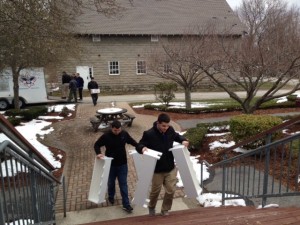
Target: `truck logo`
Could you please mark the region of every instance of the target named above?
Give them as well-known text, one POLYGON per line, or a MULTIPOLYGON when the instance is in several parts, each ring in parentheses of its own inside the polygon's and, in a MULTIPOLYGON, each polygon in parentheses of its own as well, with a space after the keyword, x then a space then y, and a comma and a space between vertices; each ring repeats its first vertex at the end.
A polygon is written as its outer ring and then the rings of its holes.
POLYGON ((24 74, 20 75, 19 79, 19 83, 20 81, 23 85, 28 87, 29 88, 35 85, 35 81, 37 80, 36 76, 28 74, 27 72, 26 74, 24 74))

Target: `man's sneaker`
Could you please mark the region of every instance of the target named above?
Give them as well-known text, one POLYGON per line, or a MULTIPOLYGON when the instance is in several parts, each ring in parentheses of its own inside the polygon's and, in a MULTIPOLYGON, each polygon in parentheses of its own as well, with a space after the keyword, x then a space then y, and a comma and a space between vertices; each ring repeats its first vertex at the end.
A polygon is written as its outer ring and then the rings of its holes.
POLYGON ((129 213, 132 213, 133 208, 129 205, 127 206, 123 206, 123 210, 129 213))
POLYGON ((150 217, 151 216, 155 216, 156 212, 155 213, 155 208, 148 208, 149 212, 150 217))
POLYGON ((114 205, 114 199, 112 198, 108 198, 109 203, 113 205, 114 205))
POLYGON ((161 215, 164 216, 169 216, 169 213, 166 209, 165 211, 161 211, 161 215))

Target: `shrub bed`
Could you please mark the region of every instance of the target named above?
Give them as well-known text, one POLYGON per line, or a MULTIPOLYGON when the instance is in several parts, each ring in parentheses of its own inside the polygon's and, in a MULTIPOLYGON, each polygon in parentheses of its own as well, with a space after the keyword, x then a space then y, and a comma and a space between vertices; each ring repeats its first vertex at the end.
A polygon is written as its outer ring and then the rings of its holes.
MULTIPOLYGON (((208 107, 202 108, 194 108, 190 109, 180 108, 172 108, 168 107, 165 105, 158 105, 146 104, 145 106, 144 104, 144 109, 160 111, 177 113, 194 114, 207 113, 224 112, 241 111, 242 109, 240 105, 236 104, 228 104, 224 105, 220 104, 216 105, 212 105, 208 107)), ((286 108, 294 108, 295 106, 295 102, 287 101, 288 102, 277 103, 273 101, 270 101, 270 102, 262 104, 260 108, 258 109, 265 109, 286 108)))
POLYGON ((46 115, 48 111, 48 108, 45 106, 35 106, 24 109, 17 110, 15 109, 6 110, 5 115, 9 117, 9 121, 13 121, 15 119, 10 119, 11 117, 14 118, 18 117, 25 121, 29 121, 33 119, 35 119, 41 115, 46 115))
MULTIPOLYGON (((242 114, 244 115, 239 115, 232 118, 231 118, 229 123, 230 127, 230 131, 235 142, 238 143, 247 138, 267 130, 273 127, 282 123, 282 119, 278 117, 267 115, 262 115, 242 114)), ((252 149, 260 146, 265 143, 265 140, 259 140, 254 143, 252 143, 244 147, 252 149)), ((272 139, 276 139, 276 135, 273 135, 272 139)))
POLYGON ((189 149, 191 152, 199 149, 201 146, 205 136, 207 134, 208 130, 205 126, 199 126, 197 127, 188 129, 186 133, 183 136, 187 138, 189 141, 189 149))

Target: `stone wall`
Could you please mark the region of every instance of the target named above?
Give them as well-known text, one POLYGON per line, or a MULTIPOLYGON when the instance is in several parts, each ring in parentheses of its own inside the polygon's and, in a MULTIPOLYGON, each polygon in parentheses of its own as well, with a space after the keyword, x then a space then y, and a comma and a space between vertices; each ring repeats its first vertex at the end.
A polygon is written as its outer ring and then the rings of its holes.
MULTIPOLYGON (((147 74, 138 75, 136 71, 136 65, 137 61, 146 61, 150 54, 155 49, 160 49, 160 44, 166 40, 166 38, 160 38, 158 42, 151 42, 151 36, 103 36, 99 42, 93 42, 92 36, 85 36, 79 38, 78 54, 67 57, 60 65, 52 65, 45 69, 47 81, 53 83, 60 83, 62 70, 72 74, 76 72, 76 66, 87 66, 92 68, 94 78, 99 84, 101 89, 105 91, 128 91, 149 90, 153 90, 153 86, 159 82, 167 81, 147 74), (109 75, 109 61, 119 61, 120 75, 109 75)), ((198 88, 215 88, 211 80, 206 78, 198 86, 198 88)), ((231 82, 220 75, 220 79, 225 83, 231 82)), ((167 38, 174 40, 180 36, 175 36, 167 38)))
POLYGON ((110 37, 112 36, 102 37, 100 42, 93 42, 91 36, 81 37, 81 42, 82 46, 78 48, 78 56, 71 56, 61 63, 61 65, 53 65, 45 70, 47 76, 51 81, 55 80, 61 83, 61 79, 59 75, 63 70, 70 74, 76 72, 76 66, 88 66, 92 68, 95 80, 100 84, 100 88, 110 90, 110 89, 135 90, 139 89, 144 90, 151 88, 155 84, 164 80, 147 74, 137 75, 136 72, 136 62, 142 60, 146 60, 148 54, 151 47, 160 44, 156 42, 151 42, 150 37, 137 37, 133 36, 127 37, 110 37), (109 75, 109 61, 118 61, 120 68, 120 75, 109 75))

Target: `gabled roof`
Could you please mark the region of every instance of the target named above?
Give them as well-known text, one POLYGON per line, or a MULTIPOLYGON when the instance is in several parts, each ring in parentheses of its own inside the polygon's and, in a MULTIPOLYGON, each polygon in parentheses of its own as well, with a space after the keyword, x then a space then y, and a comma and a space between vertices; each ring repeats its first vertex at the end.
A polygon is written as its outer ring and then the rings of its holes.
POLYGON ((218 33, 223 33, 224 29, 230 30, 230 33, 239 35, 242 34, 245 29, 226 1, 227 0, 134 0, 132 6, 128 0, 118 0, 125 9, 122 14, 116 17, 106 17, 105 15, 97 13, 96 10, 84 9, 82 13, 78 18, 77 26, 75 28, 75 32, 81 34, 121 35, 167 35, 198 34, 207 23, 212 23, 217 24, 218 33))

